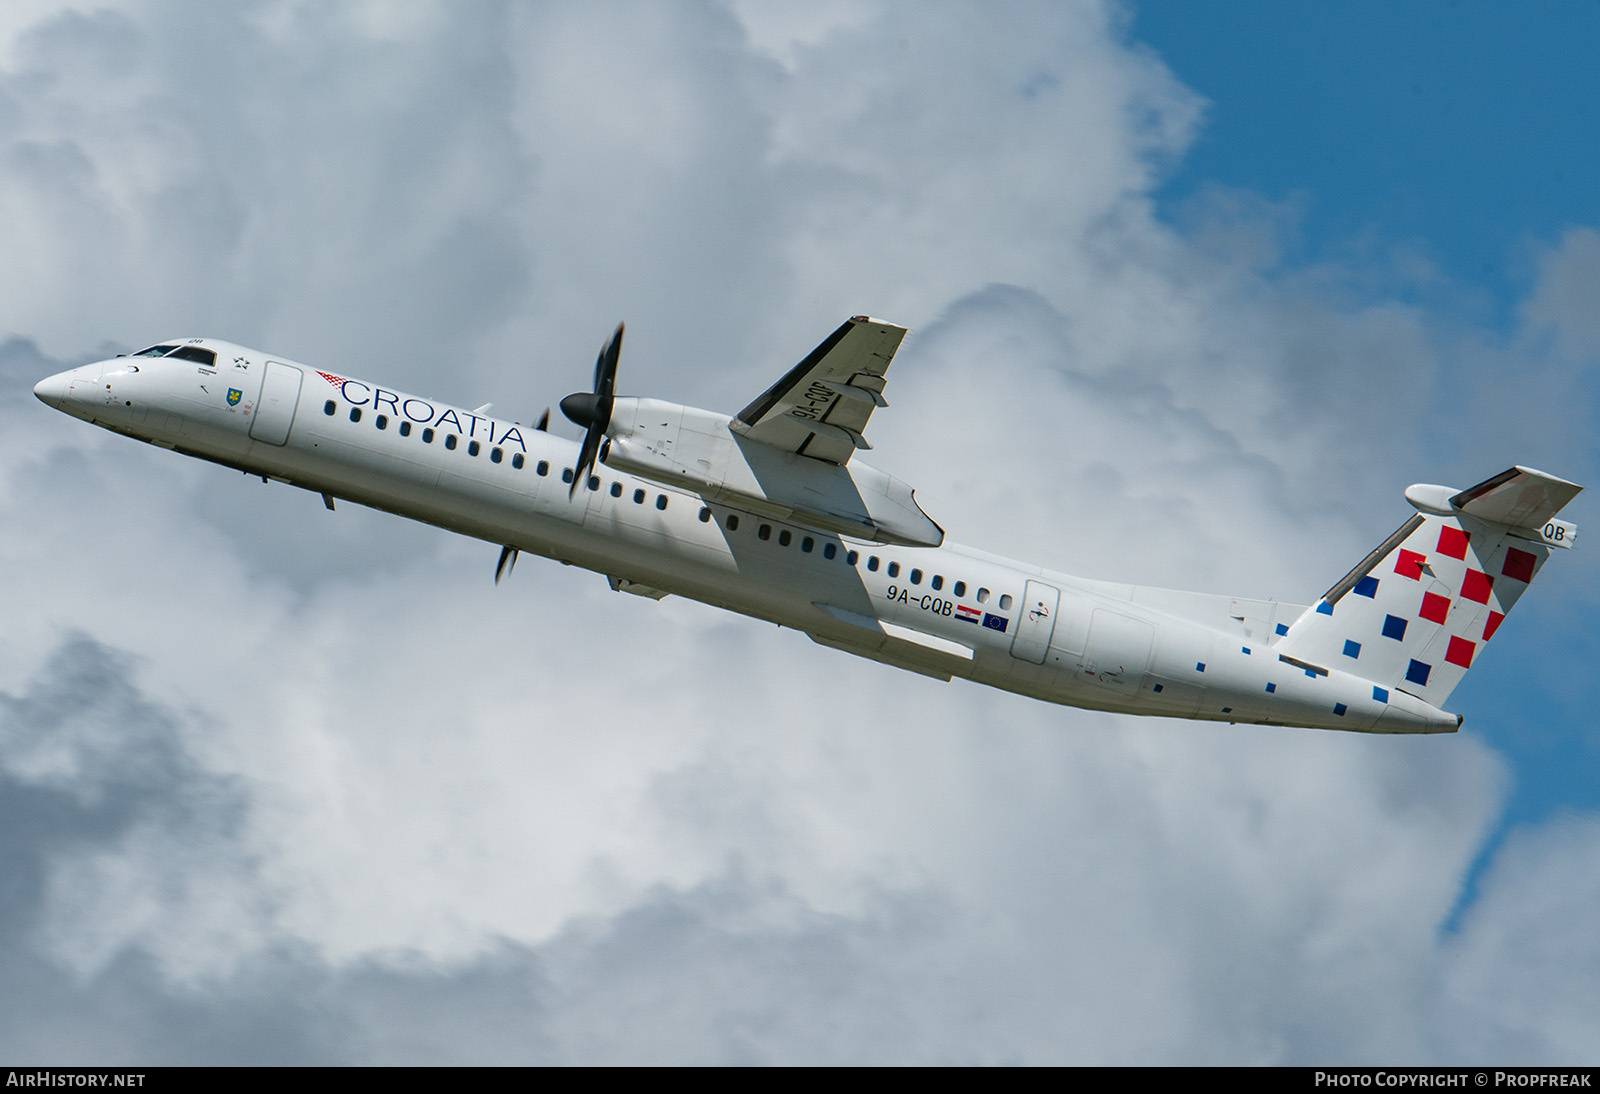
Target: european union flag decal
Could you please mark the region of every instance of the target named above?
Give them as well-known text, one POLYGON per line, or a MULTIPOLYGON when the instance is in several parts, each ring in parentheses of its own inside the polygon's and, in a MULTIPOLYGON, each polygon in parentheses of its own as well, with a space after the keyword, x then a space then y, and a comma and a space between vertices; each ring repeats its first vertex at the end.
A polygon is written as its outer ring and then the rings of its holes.
POLYGON ((1006 632, 1008 625, 1008 618, 995 615, 991 613, 985 613, 983 619, 982 623, 985 628, 993 629, 1003 633, 1006 632))
POLYGON ((242 389, 229 388, 227 394, 227 403, 230 407, 235 406, 242 400, 242 389))

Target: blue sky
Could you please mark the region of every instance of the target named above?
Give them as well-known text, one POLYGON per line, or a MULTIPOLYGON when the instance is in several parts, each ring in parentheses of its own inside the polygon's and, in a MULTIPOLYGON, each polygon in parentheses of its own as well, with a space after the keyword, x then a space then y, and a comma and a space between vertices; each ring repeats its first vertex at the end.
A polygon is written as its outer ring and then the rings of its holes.
MULTIPOLYGON (((1143 3, 1133 8, 1132 37, 1153 49, 1179 78, 1209 100, 1202 130, 1155 197, 1163 215, 1180 224, 1190 204, 1214 187, 1230 187, 1292 208, 1281 257, 1286 265, 1385 266, 1389 248, 1412 250, 1435 268, 1438 279, 1412 286, 1384 276, 1369 284, 1367 292, 1436 305, 1449 317, 1466 316, 1482 339, 1515 341, 1519 312, 1537 277, 1536 253, 1571 228, 1600 221, 1600 152, 1591 138, 1600 86, 1588 53, 1600 34, 1600 4, 1570 2, 1528 7, 1464 0, 1336 4, 1245 2, 1225 4, 1143 3)), ((1598 652, 1584 612, 1565 612, 1546 599, 1514 639, 1495 651, 1494 671, 1470 675, 1455 697, 1458 709, 1471 712, 1469 727, 1514 759, 1515 782, 1500 831, 1566 811, 1600 808, 1600 742, 1590 716, 1597 692, 1582 668, 1598 652), (1542 632, 1562 631, 1562 654, 1553 662, 1542 632)), ((1551 401, 1594 398, 1592 368, 1576 392, 1550 392, 1551 401)), ((1582 467, 1546 468, 1584 482, 1597 450, 1591 442, 1582 467)), ((1583 522, 1587 494, 1567 517, 1583 522)))
MULTIPOLYGON (((1591 199, 1594 6, 1017 4, 474 4, 36 0, 0 12, 0 768, 0 980, 0 1057, 38 1062, 1591 1063, 1600 1044, 1600 810, 1593 673, 1600 558, 1589 539, 1553 560, 1452 699, 1466 733, 1407 739, 1116 717, 903 674, 697 604, 616 596, 599 577, 530 556, 496 588, 496 548, 136 444, 55 414, 30 395, 37 378, 114 350, 200 333, 464 406, 493 402, 525 422, 589 380, 595 348, 625 318, 622 390, 735 412, 853 313, 910 327, 871 430, 873 463, 905 481, 954 540, 1085 576, 1308 603, 1404 519, 1409 482, 1468 485, 1517 461, 1594 483, 1600 222, 1591 199)), ((1591 535, 1589 493, 1569 514, 1591 535)))
POLYGON ((1595 218, 1596 150, 1585 136, 1598 121, 1590 47, 1600 33, 1600 6, 1573 1, 1526 7, 1473 0, 1426 0, 1397 4, 1363 0, 1341 4, 1242 2, 1225 4, 1145 3, 1134 7, 1132 35, 1155 50, 1177 75, 1211 101, 1202 132, 1157 197, 1177 206, 1203 186, 1236 186, 1271 201, 1297 199, 1297 244, 1288 257, 1303 262, 1339 257, 1362 245, 1416 247, 1461 289, 1480 290, 1492 300, 1498 327, 1533 281, 1530 247, 1595 218))

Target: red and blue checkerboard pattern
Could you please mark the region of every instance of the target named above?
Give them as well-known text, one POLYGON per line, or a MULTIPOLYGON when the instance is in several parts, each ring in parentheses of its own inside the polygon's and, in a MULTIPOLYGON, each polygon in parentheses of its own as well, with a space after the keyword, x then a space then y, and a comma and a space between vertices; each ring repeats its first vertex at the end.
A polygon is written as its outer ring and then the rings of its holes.
POLYGON ((1372 681, 1382 689, 1399 688, 1441 707, 1548 557, 1548 546, 1511 535, 1506 529, 1465 518, 1428 516, 1334 601, 1323 600, 1297 620, 1276 646, 1277 652, 1314 664, 1343 670, 1372 681))

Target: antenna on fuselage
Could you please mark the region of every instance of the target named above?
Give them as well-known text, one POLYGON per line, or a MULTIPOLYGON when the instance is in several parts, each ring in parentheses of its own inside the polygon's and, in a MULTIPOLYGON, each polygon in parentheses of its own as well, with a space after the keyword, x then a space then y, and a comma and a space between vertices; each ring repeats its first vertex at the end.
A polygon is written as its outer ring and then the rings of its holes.
POLYGON ((520 551, 516 548, 506 544, 501 551, 495 572, 495 585, 499 584, 503 576, 508 576, 513 569, 520 551))

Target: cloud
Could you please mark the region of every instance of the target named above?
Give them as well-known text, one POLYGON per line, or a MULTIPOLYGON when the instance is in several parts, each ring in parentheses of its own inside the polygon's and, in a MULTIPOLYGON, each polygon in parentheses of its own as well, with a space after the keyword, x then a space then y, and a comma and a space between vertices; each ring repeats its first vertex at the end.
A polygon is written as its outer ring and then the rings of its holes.
MULTIPOLYGON (((1176 229, 1154 218, 1150 189, 1197 132, 1202 102, 1132 42, 1114 8, 1052 5, 993 13, 858 6, 799 28, 760 7, 195 7, 174 1, 13 23, 0 80, 0 202, 21 259, 0 272, 9 340, 0 352, 0 555, 8 612, 0 637, 0 855, 13 864, 0 969, 17 985, 0 1044, 29 1059, 176 1062, 1254 1062, 1456 1060, 1478 1043, 1526 1060, 1591 1056, 1581 870, 1595 843, 1587 815, 1505 842, 1452 935, 1442 934, 1516 773, 1477 737, 1408 741, 1114 718, 899 673, 699 605, 612 595, 597 576, 529 559, 497 590, 493 548, 142 447, 53 415, 26 394, 34 379, 118 345, 200 330, 465 402, 537 408, 588 379, 587 354, 625 316, 627 388, 728 410, 742 406, 849 314, 866 311, 913 326, 871 430, 874 462, 907 480, 952 537, 1085 575, 1310 600, 1401 520, 1412 467, 1496 465, 1494 362, 1516 357, 1564 378, 1579 366, 1372 289, 1401 273, 1283 266, 1293 214, 1217 193, 1176 229), (1562 943, 1528 956, 1526 979, 1504 971, 1534 928, 1562 943), (1444 390, 1462 418, 1445 431, 1427 410, 1444 390)), ((1579 329, 1556 304, 1583 254, 1581 232, 1553 250, 1526 322, 1579 329)), ((1552 461, 1588 459, 1574 423, 1552 461)))
POLYGON ((1540 256, 1538 285, 1523 309, 1525 320, 1532 329, 1552 337, 1560 354, 1592 363, 1600 351, 1600 325, 1591 306, 1595 288, 1600 282, 1600 233, 1588 226, 1568 229, 1557 246, 1547 250, 1540 256))
POLYGON ((1600 859, 1600 828, 1592 815, 1561 817, 1541 829, 1516 831, 1488 876, 1485 893, 1471 913, 1451 954, 1443 990, 1460 1037, 1477 1061, 1515 1059, 1577 1064, 1593 1056, 1593 1030, 1584 1019, 1600 1002, 1596 993, 1597 954, 1581 925, 1597 898, 1595 865, 1600 859))

